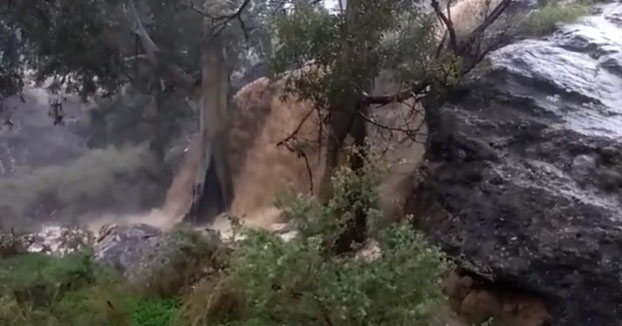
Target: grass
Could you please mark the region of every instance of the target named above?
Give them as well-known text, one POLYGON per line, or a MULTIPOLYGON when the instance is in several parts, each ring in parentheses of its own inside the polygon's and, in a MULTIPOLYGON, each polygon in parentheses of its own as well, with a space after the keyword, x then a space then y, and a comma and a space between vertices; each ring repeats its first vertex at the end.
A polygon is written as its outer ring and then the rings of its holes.
POLYGON ((179 300, 172 298, 151 297, 129 289, 115 273, 95 264, 90 254, 82 252, 68 255, 62 258, 35 254, 24 254, 4 259, 0 265, 0 325, 23 326, 43 325, 50 326, 170 326, 177 318, 179 300))
POLYGON ((528 16, 523 24, 524 31, 529 35, 538 37, 552 33, 556 30, 558 23, 571 23, 583 16, 588 15, 591 7, 587 4, 578 2, 563 4, 556 1, 547 4, 533 12, 528 16))

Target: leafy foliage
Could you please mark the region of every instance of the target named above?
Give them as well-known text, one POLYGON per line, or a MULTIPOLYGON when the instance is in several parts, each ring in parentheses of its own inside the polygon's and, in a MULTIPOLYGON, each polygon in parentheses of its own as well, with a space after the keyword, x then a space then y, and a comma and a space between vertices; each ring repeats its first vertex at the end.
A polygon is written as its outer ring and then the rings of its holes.
POLYGON ((536 36, 541 36, 549 34, 555 31, 559 23, 570 23, 589 13, 589 6, 580 2, 564 3, 555 1, 549 3, 543 7, 536 10, 529 15, 523 24, 524 29, 529 35, 536 36))
POLYGON ((394 69, 400 72, 403 80, 409 80, 421 75, 424 64, 428 61, 431 48, 435 42, 433 35, 433 17, 425 13, 417 2, 407 1, 378 1, 360 0, 355 8, 335 14, 303 1, 294 1, 290 13, 276 19, 273 26, 277 41, 271 61, 273 71, 278 75, 285 74, 292 68, 300 69, 296 72, 288 75, 288 91, 313 102, 321 108, 332 108, 339 107, 341 101, 346 97, 368 91, 370 81, 378 75, 380 69, 387 68, 394 69))
POLYGON ((178 314, 178 300, 172 299, 144 299, 135 303, 131 313, 132 326, 167 326, 172 325, 177 318, 178 314))
POLYGON ((340 232, 341 216, 346 214, 343 204, 354 203, 372 209, 375 195, 373 191, 377 182, 377 171, 368 165, 364 173, 357 174, 346 168, 339 171, 333 180, 336 189, 334 197, 325 208, 303 196, 285 207, 288 216, 299 222, 302 231, 300 236, 287 242, 275 235, 264 231, 242 230, 246 238, 235 244, 227 268, 217 277, 205 279, 185 301, 181 319, 193 325, 436 325, 435 312, 438 304, 444 300, 439 283, 448 266, 443 254, 424 239, 423 235, 406 226, 395 226, 382 229, 378 234, 381 253, 376 259, 368 260, 346 256, 335 256, 332 251, 326 249, 340 232), (351 201, 353 193, 358 200, 351 201))
POLYGON ((5 259, 0 266, 0 319, 1 325, 26 326, 38 325, 61 326, 81 326, 85 325, 106 326, 163 326, 172 325, 177 315, 177 300, 154 297, 146 297, 139 293, 132 292, 123 286, 123 282, 115 273, 93 263, 91 256, 87 252, 71 254, 61 258, 36 254, 26 254, 5 259))
MULTIPOLYGON (((48 77, 61 77, 71 91, 77 91, 84 96, 92 94, 100 87, 109 90, 115 90, 118 86, 116 80, 119 76, 121 63, 119 49, 104 41, 109 39, 106 34, 107 23, 103 14, 109 12, 108 2, 89 0, 85 1, 64 0, 60 1, 38 1, 34 3, 18 1, 4 1, 3 21, 5 28, 4 32, 11 42, 11 50, 6 60, 14 67, 19 67, 19 70, 13 70, 15 78, 21 79, 26 69, 34 69, 36 81, 42 81, 48 77)), ((10 68, 5 72, 11 72, 10 68)))
POLYGON ((154 96, 133 88, 128 88, 126 92, 98 102, 96 107, 89 111, 89 125, 87 130, 89 137, 88 146, 98 148, 113 145, 117 146, 138 145, 146 142, 150 142, 150 148, 160 162, 164 160, 166 150, 170 148, 170 143, 182 134, 194 131, 192 118, 196 118, 196 114, 191 110, 178 93, 165 93, 154 96))
POLYGON ((293 222, 305 237, 312 237, 319 236, 323 238, 323 242, 327 245, 333 244, 344 231, 347 226, 347 222, 353 218, 352 214, 357 211, 363 211, 368 218, 371 231, 376 228, 372 227, 382 221, 382 213, 376 208, 378 199, 376 191, 376 187, 385 172, 384 167, 377 153, 369 151, 360 170, 355 171, 347 163, 340 167, 331 178, 334 190, 333 195, 326 205, 320 205, 314 199, 301 194, 287 197, 283 200, 277 201, 277 205, 284 211, 285 218, 293 222))
POLYGON ((249 232, 244 240, 234 252, 227 278, 215 280, 222 290, 210 292, 204 301, 189 301, 187 311, 203 311, 204 315, 192 316, 191 320, 197 325, 333 325, 345 324, 366 325, 433 325, 435 306, 444 300, 438 283, 445 270, 442 254, 426 242, 421 235, 406 227, 395 227, 384 230, 381 234, 382 255, 372 262, 344 257, 325 257, 320 239, 299 237, 287 243, 275 236, 265 232, 249 232), (225 293, 233 307, 229 309, 208 309, 210 303, 221 301, 225 293), (203 309, 198 309, 192 304, 204 304, 203 309))
POLYGON ((26 300, 44 304, 44 300, 54 300, 56 295, 62 295, 64 291, 72 290, 72 288, 79 287, 81 282, 92 282, 93 270, 93 266, 89 256, 81 254, 74 254, 67 256, 60 260, 52 257, 36 254, 26 254, 26 255, 11 257, 4 259, 0 272, 0 284, 2 284, 1 292, 5 293, 9 291, 14 293, 18 300, 26 300))
POLYGON ((444 302, 440 281, 450 266, 441 251, 427 242, 422 234, 405 225, 382 228, 377 232, 380 254, 372 259, 364 259, 351 255, 336 255, 327 248, 338 235, 352 203, 370 212, 374 211, 375 187, 381 174, 372 164, 365 164, 358 173, 344 167, 334 177, 334 196, 328 205, 322 206, 302 196, 284 206, 288 215, 301 226, 301 234, 288 242, 269 232, 238 229, 246 237, 224 249, 219 240, 185 228, 177 228, 171 235, 182 255, 176 255, 152 280, 153 287, 129 287, 115 274, 94 264, 89 253, 75 253, 61 258, 38 255, 19 255, 2 261, 0 268, 0 320, 3 324, 19 326, 42 325, 148 326, 255 325, 438 325, 437 307, 444 302))

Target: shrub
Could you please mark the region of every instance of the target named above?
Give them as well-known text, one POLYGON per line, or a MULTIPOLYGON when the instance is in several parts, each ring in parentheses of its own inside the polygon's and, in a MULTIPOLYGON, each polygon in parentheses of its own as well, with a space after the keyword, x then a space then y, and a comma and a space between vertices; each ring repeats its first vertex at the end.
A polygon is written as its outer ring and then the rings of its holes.
POLYGON ((115 273, 94 264, 89 253, 74 253, 61 258, 36 254, 19 255, 3 260, 0 266, 0 325, 23 326, 43 325, 50 326, 172 326, 177 317, 178 300, 149 297, 129 289, 115 273))
POLYGON ((175 299, 161 299, 147 298, 135 302, 131 310, 131 326, 172 326, 177 318, 179 301, 175 299))
POLYGON ((11 293, 18 302, 30 302, 36 305, 44 305, 60 296, 65 292, 94 281, 94 273, 93 264, 89 255, 81 254, 72 254, 62 258, 58 258, 37 254, 25 254, 4 259, 0 268, 0 293, 11 293))
POLYGON ((242 230, 245 239, 235 243, 228 267, 216 276, 202 280, 184 301, 180 320, 193 326, 210 325, 398 325, 435 325, 437 307, 445 300, 439 282, 448 269, 447 261, 439 249, 429 244, 420 233, 406 226, 394 226, 380 229, 377 234, 381 249, 379 257, 372 260, 357 259, 352 255, 335 255, 325 247, 342 232, 344 218, 353 207, 359 205, 369 213, 373 211, 374 193, 377 177, 373 168, 367 164, 362 173, 343 168, 334 177, 334 196, 327 206, 322 206, 303 196, 299 196, 284 208, 287 215, 298 222, 302 229, 301 235, 287 242, 266 231, 242 230))
POLYGON ((193 297, 185 303, 184 316, 191 325, 423 325, 434 325, 435 311, 444 299, 440 289, 440 280, 447 268, 443 255, 439 250, 426 242, 422 235, 404 226, 383 229, 380 236, 381 254, 376 260, 368 261, 341 256, 325 256, 319 239, 299 237, 287 243, 268 232, 250 231, 233 254, 230 268, 224 278, 215 279, 203 285, 202 297, 193 297))
POLYGON ((235 232, 243 232, 244 237, 224 251, 218 240, 185 228, 176 229, 171 235, 174 245, 169 258, 150 280, 152 287, 136 289, 128 288, 117 275, 94 264, 89 253, 73 253, 61 258, 35 254, 19 255, 3 260, 0 266, 0 325, 27 326, 37 325, 56 326, 225 326, 311 325, 316 326, 345 325, 409 325, 428 326, 441 324, 436 311, 445 300, 440 282, 450 266, 441 251, 427 242, 422 234, 407 226, 380 227, 373 233, 379 244, 379 255, 372 259, 360 259, 350 253, 337 255, 331 250, 333 241, 341 234, 354 209, 365 211, 368 219, 375 220, 379 215, 375 208, 375 189, 379 175, 369 161, 362 170, 340 169, 334 179, 334 196, 324 207, 306 197, 298 196, 284 206, 286 213, 301 225, 301 235, 287 241, 267 231, 247 230, 235 226, 235 232), (188 292, 182 290, 194 282, 188 292))
POLYGON ((588 14, 590 8, 587 4, 581 3, 567 3, 563 4, 558 2, 552 2, 547 4, 543 7, 531 13, 526 19, 523 25, 523 29, 528 35, 537 36, 541 36, 549 34, 555 31, 558 23, 572 23, 580 17, 588 14))
POLYGON ((29 254, 14 256, 3 260, 0 266, 0 325, 27 326, 36 325, 59 326, 63 325, 122 326, 127 324, 122 321, 129 320, 121 304, 116 302, 121 298, 118 282, 114 275, 94 264, 89 253, 75 253, 62 257, 56 257, 39 254, 29 254))

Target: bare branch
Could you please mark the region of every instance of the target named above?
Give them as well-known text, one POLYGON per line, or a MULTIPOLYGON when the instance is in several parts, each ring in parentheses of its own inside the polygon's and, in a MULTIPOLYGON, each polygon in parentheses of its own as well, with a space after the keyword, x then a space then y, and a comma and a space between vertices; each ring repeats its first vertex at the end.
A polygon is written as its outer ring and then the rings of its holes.
POLYGON ((426 88, 432 84, 432 80, 427 80, 427 79, 416 83, 410 88, 391 95, 377 96, 371 96, 365 95, 363 101, 364 104, 383 104, 383 105, 396 102, 402 102, 416 96, 426 90, 426 88))
MULTIPOLYGON (((451 47, 453 51, 458 51, 458 46, 456 36, 456 34, 453 23, 450 18, 444 13, 440 7, 438 0, 432 0, 431 3, 436 15, 438 16, 445 26, 449 35, 449 40, 451 47)), ((449 5, 450 1, 448 1, 447 10, 450 15, 449 9, 449 5)))
POLYGON ((212 19, 216 21, 221 21, 215 26, 216 30, 212 34, 210 38, 212 38, 218 35, 223 31, 232 20, 236 19, 239 21, 245 35, 245 37, 248 37, 244 22, 241 17, 241 16, 244 11, 248 6, 250 4, 250 0, 244 0, 240 7, 234 12, 232 14, 215 17, 212 19))
POLYGON ((245 24, 241 16, 237 16, 237 18, 239 22, 241 28, 243 32, 245 39, 246 43, 247 42, 249 41, 249 37, 248 32, 246 28, 245 24))
POLYGON ((295 138, 300 131, 305 122, 307 121, 315 110, 316 109, 312 109, 303 117, 297 126, 289 136, 277 143, 277 147, 283 145, 291 140, 295 138))
POLYGON ((314 108, 307 113, 301 120, 297 126, 294 130, 289 136, 277 143, 277 147, 283 146, 287 148, 291 152, 296 153, 298 158, 303 158, 305 162, 310 184, 310 192, 313 193, 314 187, 312 171, 310 165, 308 157, 304 150, 295 145, 292 145, 291 142, 297 139, 297 135, 300 131, 302 127, 316 109, 314 108))
POLYGON ((483 22, 472 32, 464 43, 467 46, 473 42, 483 34, 486 30, 491 25, 502 15, 512 2, 514 0, 502 0, 495 8, 486 18, 484 22, 483 22))
POLYGON ((421 133, 420 130, 423 126, 425 122, 425 119, 421 119, 421 120, 417 126, 413 128, 409 128, 395 127, 383 124, 378 122, 372 118, 363 113, 364 112, 359 111, 359 114, 362 119, 375 126, 381 129, 386 130, 390 132, 399 132, 405 134, 407 137, 416 142, 420 142, 416 138, 417 135, 425 135, 425 133, 421 133))
POLYGON ((158 56, 159 49, 153 40, 149 35, 146 30, 138 13, 134 0, 130 0, 130 9, 132 13, 135 26, 134 32, 138 35, 141 41, 142 46, 147 58, 153 65, 159 65, 158 56))
POLYGON ((215 19, 209 12, 199 9, 199 7, 195 5, 195 3, 191 0, 187 0, 188 4, 183 7, 185 7, 197 13, 202 16, 208 17, 214 19, 215 19))

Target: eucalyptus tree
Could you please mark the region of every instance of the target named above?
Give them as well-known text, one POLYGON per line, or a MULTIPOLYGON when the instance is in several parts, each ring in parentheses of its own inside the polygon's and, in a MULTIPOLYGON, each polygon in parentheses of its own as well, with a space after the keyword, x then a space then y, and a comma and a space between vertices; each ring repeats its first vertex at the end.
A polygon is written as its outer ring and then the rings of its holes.
POLYGON ((204 163, 195 185, 198 199, 202 193, 207 170, 214 169, 218 178, 217 187, 220 193, 220 206, 227 205, 231 197, 231 189, 224 152, 225 133, 228 127, 227 118, 230 73, 246 63, 249 52, 262 57, 269 48, 266 24, 260 21, 268 15, 262 12, 274 5, 271 1, 234 0, 230 1, 208 0, 61 0, 27 1, 0 0, 0 104, 9 96, 19 95, 26 81, 31 80, 38 82, 51 81, 55 90, 80 94, 85 100, 114 96, 129 87, 154 96, 156 106, 172 93, 182 94, 190 106, 200 113, 200 126, 204 163))
MULTIPOLYGON (((481 15, 474 26, 465 31, 461 21, 454 22, 451 12, 453 2, 449 0, 442 5, 436 0, 430 2, 411 0, 340 0, 336 12, 329 12, 320 5, 303 1, 288 1, 287 13, 277 18, 274 25, 277 42, 271 60, 274 71, 287 79, 287 92, 303 99, 312 101, 327 124, 327 155, 324 178, 320 191, 324 200, 330 196, 330 177, 338 162, 338 155, 348 135, 352 137, 355 145, 364 146, 366 122, 373 122, 368 117, 368 110, 381 105, 409 100, 420 101, 435 97, 456 85, 462 77, 476 66, 487 53, 509 41, 512 35, 513 22, 507 9, 514 0, 472 1, 481 15), (391 70, 396 76, 401 89, 398 93, 372 97, 373 83, 382 70, 391 70)), ((351 202, 353 217, 346 223, 344 235, 335 245, 338 252, 347 251, 352 241, 363 241, 366 228, 366 214, 364 209, 369 203, 351 202)), ((352 169, 357 170, 362 167, 362 158, 359 153, 352 161, 352 169)), ((294 132, 287 141, 294 141, 296 136, 294 132)), ((355 194, 351 198, 361 198, 355 194)))

